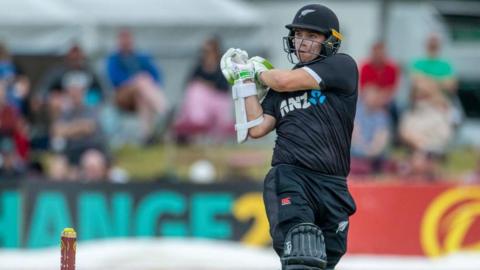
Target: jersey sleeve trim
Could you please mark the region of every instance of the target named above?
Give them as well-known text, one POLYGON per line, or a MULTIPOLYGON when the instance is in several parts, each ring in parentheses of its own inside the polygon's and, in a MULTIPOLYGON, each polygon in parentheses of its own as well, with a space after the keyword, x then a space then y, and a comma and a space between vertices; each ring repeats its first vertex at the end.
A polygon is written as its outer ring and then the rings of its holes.
POLYGON ((317 82, 320 86, 320 84, 322 81, 321 77, 314 71, 309 67, 305 66, 301 68, 303 69, 309 73, 317 82))

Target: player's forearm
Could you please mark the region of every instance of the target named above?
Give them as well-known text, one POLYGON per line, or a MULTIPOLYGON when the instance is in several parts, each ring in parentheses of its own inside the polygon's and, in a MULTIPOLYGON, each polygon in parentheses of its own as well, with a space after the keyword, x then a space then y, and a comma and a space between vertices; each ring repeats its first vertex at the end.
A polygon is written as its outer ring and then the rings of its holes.
POLYGON ((290 90, 294 89, 294 81, 291 77, 290 71, 275 69, 271 70, 269 70, 261 73, 260 76, 261 81, 266 85, 273 89, 274 89, 279 92, 286 92, 290 90))
MULTIPOLYGON (((260 104, 257 96, 250 96, 245 99, 245 101, 247 116, 248 121, 252 121, 260 117, 264 117, 263 110, 260 104)), ((265 119, 260 125, 253 127, 249 129, 248 133, 251 138, 260 138, 268 134, 272 129, 270 124, 265 119)))
MULTIPOLYGON (((263 115, 263 110, 256 94, 245 98, 245 108, 247 115, 247 121, 252 121, 263 115)), ((246 80, 245 83, 254 83, 254 81, 252 80, 246 80)))
POLYGON ((318 83, 305 69, 299 68, 300 69, 288 70, 284 70, 274 69, 265 71, 260 74, 260 79, 262 83, 268 86, 278 92, 292 92, 313 89, 319 89, 318 83))
POLYGON ((254 96, 250 96, 245 99, 245 104, 247 115, 247 117, 248 121, 252 121, 263 115, 263 110, 260 104, 257 96, 256 95, 254 96))

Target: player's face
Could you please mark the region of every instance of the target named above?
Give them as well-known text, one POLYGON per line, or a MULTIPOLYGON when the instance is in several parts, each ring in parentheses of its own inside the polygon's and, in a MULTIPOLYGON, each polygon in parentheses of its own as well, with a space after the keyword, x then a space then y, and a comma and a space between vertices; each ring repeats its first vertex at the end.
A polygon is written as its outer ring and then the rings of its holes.
POLYGON ((294 36, 294 43, 296 51, 297 56, 301 62, 308 62, 313 60, 319 56, 321 49, 321 43, 325 40, 325 36, 317 32, 312 31, 303 29, 296 29, 294 36))

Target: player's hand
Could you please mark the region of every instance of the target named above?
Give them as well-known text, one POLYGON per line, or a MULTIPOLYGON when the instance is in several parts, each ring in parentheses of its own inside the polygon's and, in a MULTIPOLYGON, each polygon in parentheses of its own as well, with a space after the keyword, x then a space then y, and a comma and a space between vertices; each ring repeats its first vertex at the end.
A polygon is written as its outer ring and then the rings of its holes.
POLYGON ((261 73, 265 71, 270 70, 274 68, 272 64, 266 59, 262 57, 258 56, 255 56, 249 59, 249 61, 253 63, 254 67, 255 77, 256 82, 264 86, 266 85, 261 81, 260 76, 261 73))
POLYGON ((253 63, 248 61, 248 55, 246 51, 239 49, 230 48, 222 57, 220 63, 221 69, 224 76, 229 83, 233 85, 237 81, 242 81, 242 82, 254 79, 254 68, 253 63))

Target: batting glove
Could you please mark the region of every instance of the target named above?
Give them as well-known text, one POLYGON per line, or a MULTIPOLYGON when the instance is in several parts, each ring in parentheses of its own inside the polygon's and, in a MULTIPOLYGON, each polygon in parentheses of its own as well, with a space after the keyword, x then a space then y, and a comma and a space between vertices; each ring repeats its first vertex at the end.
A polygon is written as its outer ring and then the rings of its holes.
POLYGON ((256 82, 264 86, 267 86, 261 81, 260 77, 260 74, 265 71, 270 70, 274 68, 272 64, 266 59, 262 57, 258 56, 255 56, 249 59, 249 61, 254 65, 254 69, 255 77, 256 82))
POLYGON ((242 82, 249 79, 253 80, 255 76, 253 63, 248 61, 248 55, 246 51, 239 49, 230 48, 222 57, 220 63, 221 69, 224 76, 229 84, 233 85, 237 80, 242 82))

